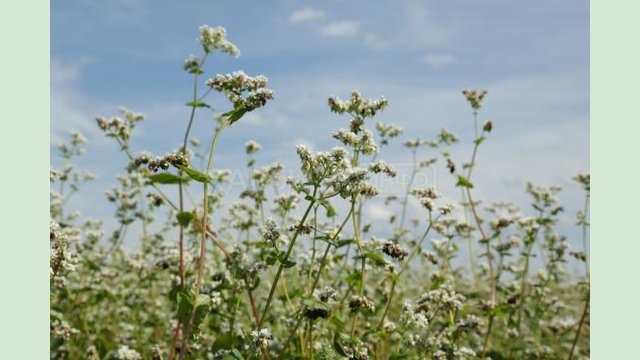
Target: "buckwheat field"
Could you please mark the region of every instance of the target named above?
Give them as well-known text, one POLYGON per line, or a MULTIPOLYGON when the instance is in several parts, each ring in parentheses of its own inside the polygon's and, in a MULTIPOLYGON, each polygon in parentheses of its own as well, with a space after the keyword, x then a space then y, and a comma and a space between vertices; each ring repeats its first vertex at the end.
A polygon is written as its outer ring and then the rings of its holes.
POLYGON ((320 148, 300 143, 286 155, 297 167, 285 168, 281 162, 265 163, 261 158, 262 144, 247 138, 235 147, 244 151, 243 162, 230 172, 217 166, 219 143, 239 124, 278 100, 266 76, 239 71, 217 76, 217 61, 241 53, 223 27, 204 26, 194 30, 193 54, 182 65, 192 85, 180 125, 182 133, 162 134, 173 139, 164 153, 149 153, 137 143, 138 124, 149 121, 142 113, 123 108, 97 117, 93 126, 112 144, 111 157, 121 160, 121 172, 102 200, 113 209, 115 228, 107 230, 102 219, 90 219, 69 206, 69 199, 80 196, 94 175, 76 163, 85 153, 86 137, 74 132, 58 148, 59 164, 50 170, 50 351, 52 359, 456 359, 589 359, 589 258, 588 253, 590 174, 565 174, 571 185, 583 193, 583 209, 569 214, 556 197, 563 189, 530 183, 524 188, 529 204, 519 204, 483 197, 476 174, 494 132, 502 126, 500 119, 486 120, 482 109, 492 101, 492 89, 459 89, 460 106, 466 109, 470 137, 459 136, 445 129, 435 133, 405 134, 401 119, 385 122, 385 110, 395 102, 377 93, 363 93, 347 88, 338 96, 326 94, 326 119, 336 130, 322 135, 333 138, 334 147, 320 148), (392 144, 404 146, 405 162, 401 170, 385 159, 385 149, 392 144), (365 209, 373 199, 384 201, 385 219, 372 221, 365 209), (561 216, 570 217, 578 238, 571 241, 557 225, 561 216), (208 132, 192 133, 195 114, 209 114, 208 132), (245 180, 238 192, 226 191, 240 173, 245 180), (439 182, 418 181, 437 171, 439 182))

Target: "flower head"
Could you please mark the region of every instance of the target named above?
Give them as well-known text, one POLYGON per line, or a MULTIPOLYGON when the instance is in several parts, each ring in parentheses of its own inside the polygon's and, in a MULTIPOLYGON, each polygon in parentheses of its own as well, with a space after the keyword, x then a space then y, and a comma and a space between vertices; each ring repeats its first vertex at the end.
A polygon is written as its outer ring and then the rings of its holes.
POLYGON ((462 91, 463 94, 467 100, 471 105, 475 112, 476 111, 480 109, 485 96, 486 96, 487 92, 486 90, 467 89, 462 91))
POLYGON ((226 29, 219 26, 213 28, 207 25, 203 25, 199 28, 200 34, 198 40, 206 53, 211 53, 213 50, 218 49, 223 53, 227 53, 235 57, 239 57, 240 52, 236 45, 230 42, 226 38, 226 29))

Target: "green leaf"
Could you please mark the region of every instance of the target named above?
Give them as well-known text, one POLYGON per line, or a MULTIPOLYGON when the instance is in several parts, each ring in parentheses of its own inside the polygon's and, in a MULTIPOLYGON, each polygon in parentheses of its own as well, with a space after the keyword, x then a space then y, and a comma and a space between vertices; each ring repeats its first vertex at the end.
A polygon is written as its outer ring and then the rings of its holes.
POLYGON ((186 173, 190 178, 196 181, 203 183, 211 182, 211 181, 210 177, 199 171, 185 166, 180 167, 180 169, 186 173))
POLYGON ((338 314, 334 314, 330 321, 338 328, 343 328, 345 324, 345 322, 338 314))
POLYGON ((226 355, 224 359, 227 360, 244 360, 244 358, 242 354, 236 349, 232 349, 231 354, 226 355))
POLYGON ((308 298, 301 301, 302 305, 309 309, 317 309, 321 310, 330 311, 332 310, 332 306, 324 302, 312 298, 308 298))
POLYGON ((292 261, 287 259, 287 260, 280 258, 279 259, 280 263, 282 264, 284 268, 290 268, 296 265, 296 262, 292 261))
POLYGON ((351 272, 346 276, 345 281, 352 287, 358 287, 361 281, 361 276, 359 272, 351 272))
POLYGON ((191 337, 190 335, 191 340, 197 340, 201 332, 204 321, 211 309, 211 298, 208 296, 203 294, 199 294, 196 301, 195 311, 193 319, 191 337))
POLYGON ((341 343, 343 339, 342 338, 347 335, 345 335, 340 333, 337 333, 334 338, 333 345, 335 351, 340 355, 344 357, 348 357, 348 356, 344 349, 342 344, 341 343))
POLYGON ((221 334, 218 335, 213 343, 212 348, 215 351, 223 349, 225 350, 229 350, 240 344, 241 340, 239 337, 230 335, 221 334))
POLYGON ((174 184, 185 183, 189 181, 189 179, 178 176, 177 175, 166 172, 162 173, 159 173, 149 176, 149 178, 153 183, 164 184, 174 184))
POLYGON ((187 102, 185 105, 190 107, 201 108, 203 107, 210 108, 212 107, 208 104, 202 101, 190 101, 192 102, 187 102))
POLYGON ((409 354, 404 352, 399 352, 401 353, 394 353, 390 355, 389 360, 400 360, 409 359, 409 354))
POLYGON ((553 221, 551 218, 540 217, 536 219, 536 222, 541 225, 546 225, 554 222, 553 221))
POLYGON ((488 357, 493 360, 504 360, 508 359, 508 357, 502 353, 496 350, 494 350, 492 349, 486 353, 487 357, 488 357))
POLYGON ((508 305, 506 304, 502 304, 493 307, 488 310, 488 313, 493 316, 500 318, 504 318, 508 313, 510 309, 508 305))
POLYGON ((178 222, 178 223, 184 227, 188 227, 189 223, 193 220, 196 219, 196 214, 193 212, 180 212, 176 215, 178 222))
POLYGON ((320 240, 325 242, 333 246, 338 247, 338 243, 337 243, 331 239, 332 238, 327 235, 323 235, 323 236, 316 237, 317 240, 320 240))
POLYGON ((379 331, 375 330, 371 330, 364 333, 361 339, 367 342, 371 342, 375 343, 379 341, 382 335, 383 334, 379 331))
POLYGON ((247 112, 248 111, 244 108, 239 108, 232 110, 222 114, 221 117, 225 118, 229 125, 233 124, 234 123, 244 116, 247 112))
POLYGON ((476 139, 475 138, 474 142, 476 145, 480 145, 486 138, 484 137, 480 137, 476 139))
POLYGON ((193 297, 194 299, 193 292, 189 289, 183 287, 177 291, 176 297, 177 305, 177 314, 179 319, 184 323, 188 322, 190 313, 193 306, 193 297))
POLYGON ((320 203, 326 210, 326 216, 331 218, 332 216, 333 218, 336 214, 336 212, 333 206, 327 201, 323 201, 320 203))
MULTIPOLYGON (((368 252, 364 254, 364 257, 369 259, 373 261, 375 265, 380 266, 385 266, 387 263, 382 256, 374 252, 368 252)), ((354 257, 356 259, 362 259, 362 256, 359 255, 354 257)))
POLYGON ((354 239, 342 239, 337 241, 337 248, 340 248, 350 244, 354 242, 354 239))
POLYGON ((462 176, 458 176, 458 180, 456 184, 457 187, 460 187, 473 188, 473 184, 466 178, 462 176))

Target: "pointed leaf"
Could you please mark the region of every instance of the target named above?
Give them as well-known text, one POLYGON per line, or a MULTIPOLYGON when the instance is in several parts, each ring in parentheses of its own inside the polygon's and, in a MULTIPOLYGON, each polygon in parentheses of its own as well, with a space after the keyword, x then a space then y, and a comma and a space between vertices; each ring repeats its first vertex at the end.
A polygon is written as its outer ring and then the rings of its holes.
POLYGON ((473 184, 466 178, 462 176, 458 176, 458 180, 456 184, 457 187, 460 187, 473 188, 473 184))
POLYGON ((167 172, 162 172, 164 173, 159 173, 149 176, 149 178, 153 183, 162 184, 173 184, 186 183, 190 180, 188 178, 184 178, 167 172))
POLYGON ((199 171, 188 167, 183 166, 179 168, 186 173, 190 178, 194 180, 202 183, 211 182, 211 181, 210 177, 199 171))

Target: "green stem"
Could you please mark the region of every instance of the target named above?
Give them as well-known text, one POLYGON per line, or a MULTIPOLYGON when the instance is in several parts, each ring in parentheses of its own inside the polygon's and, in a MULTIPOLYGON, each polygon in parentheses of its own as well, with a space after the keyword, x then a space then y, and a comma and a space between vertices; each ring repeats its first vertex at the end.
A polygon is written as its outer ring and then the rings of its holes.
POLYGON ((393 299, 395 288, 398 281, 403 273, 407 270, 411 263, 413 259, 422 248, 422 246, 432 228, 434 223, 439 219, 440 215, 433 220, 431 212, 429 214, 429 224, 426 229, 420 240, 416 244, 412 252, 407 260, 403 265, 399 273, 394 277, 391 288, 389 298, 385 307, 385 309, 378 325, 378 330, 382 327, 387 314, 393 299))
POLYGON ((281 263, 277 271, 274 279, 268 296, 267 301, 263 309, 259 324, 258 325, 258 329, 261 329, 268 310, 277 286, 279 280, 283 270, 284 270, 284 265, 288 260, 303 225, 316 201, 315 197, 317 193, 317 186, 314 186, 313 194, 313 198, 310 202, 298 226, 295 231, 294 235, 290 243, 286 253, 283 259, 281 259, 281 263))
POLYGON ((412 171, 409 182, 407 185, 404 198, 400 222, 399 227, 403 228, 406 216, 407 207, 408 205, 409 193, 414 180, 415 176, 417 172, 416 167, 417 169, 416 162, 416 151, 414 148, 412 151, 412 171))
POLYGON ((590 296, 588 292, 587 297, 581 318, 578 328, 576 332, 568 358, 568 360, 572 360, 573 356, 579 337, 582 327, 586 319, 587 314, 589 310, 590 296))
POLYGON ((588 224, 587 220, 589 208, 590 194, 587 190, 584 207, 584 220, 582 226, 582 242, 583 252, 585 256, 585 268, 587 279, 590 273, 589 258, 587 251, 587 228, 588 224))
MULTIPOLYGON (((192 330, 193 321, 195 316, 195 311, 196 301, 199 294, 202 280, 206 251, 206 239, 208 231, 208 181, 203 182, 203 207, 202 230, 202 235, 200 241, 200 251, 198 265, 198 271, 196 279, 195 292, 194 307, 191 311, 190 317, 186 327, 183 338, 183 344, 182 348, 186 349, 187 343, 192 330)), ((207 166, 205 173, 206 177, 210 173, 215 153, 216 146, 220 135, 226 126, 226 122, 221 122, 214 133, 207 166)), ((180 354, 180 359, 183 359, 185 351, 180 354)))
MULTIPOLYGON (((326 258, 330 250, 331 244, 327 244, 325 251, 320 261, 320 267, 314 279, 314 281, 309 291, 308 296, 311 297, 319 281, 320 275, 326 263, 326 258)), ((301 323, 303 318, 301 316, 296 323, 292 329, 289 336, 283 346, 283 350, 285 350, 294 337, 301 323)), ((341 225, 330 241, 335 242, 338 237, 342 231, 344 227, 350 218, 354 208, 353 205, 341 225)))
MULTIPOLYGON (((360 229, 359 224, 356 217, 356 215, 353 211, 351 212, 354 234, 354 238, 361 257, 360 283, 359 286, 359 296, 363 297, 364 293, 365 273, 365 263, 366 259, 363 246, 360 237, 360 229)), ((351 328, 351 333, 352 337, 355 333, 355 330, 358 317, 358 313, 356 313, 353 318, 351 328)), ((351 201, 351 208, 355 209, 356 196, 354 194, 351 201)))

